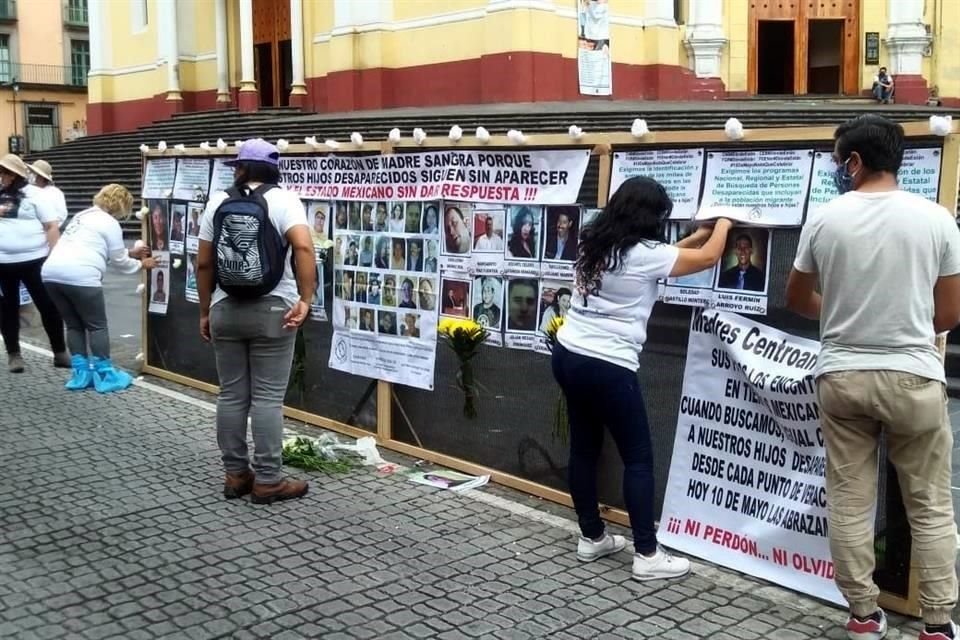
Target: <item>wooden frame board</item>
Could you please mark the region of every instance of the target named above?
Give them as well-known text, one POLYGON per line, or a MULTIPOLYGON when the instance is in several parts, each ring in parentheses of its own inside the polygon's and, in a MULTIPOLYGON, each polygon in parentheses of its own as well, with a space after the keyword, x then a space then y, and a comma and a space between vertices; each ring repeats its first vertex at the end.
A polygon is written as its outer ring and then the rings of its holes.
MULTIPOLYGON (((492 136, 486 144, 468 137, 456 144, 445 138, 428 138, 419 145, 409 138, 396 144, 380 141, 356 145, 345 143, 335 150, 324 146, 316 147, 304 144, 290 144, 285 153, 317 155, 335 153, 391 153, 395 151, 500 148, 592 148, 592 154, 599 156, 600 168, 596 206, 604 206, 608 197, 614 148, 677 145, 721 145, 748 148, 756 144, 819 142, 832 141, 835 127, 747 128, 743 140, 732 142, 722 130, 653 132, 640 138, 624 132, 586 134, 575 141, 565 134, 541 134, 529 136, 524 146, 518 145, 504 136, 492 136)), ((392 431, 393 393, 392 384, 381 380, 377 385, 377 430, 372 432, 291 407, 284 407, 286 417, 332 430, 350 437, 374 436, 384 448, 468 473, 489 475, 494 482, 567 506, 573 506, 569 495, 565 492, 465 460, 396 440, 392 431)), ((943 140, 943 156, 940 179, 939 202, 951 211, 956 210, 960 172, 960 135, 954 123, 952 133, 943 140)), ((153 366, 147 360, 147 304, 142 309, 143 372, 147 374, 210 393, 217 393, 217 386, 153 366)), ((886 593, 880 595, 880 604, 893 611, 915 616, 919 615, 918 573, 911 570, 907 597, 886 593)), ((151 151, 144 154, 144 159, 159 157, 215 157, 237 152, 232 145, 226 151, 191 149, 181 152, 169 149, 165 152, 151 151)), ((907 139, 933 139, 927 121, 903 123, 907 139)), ((627 526, 630 520, 625 512, 616 508, 601 506, 603 518, 627 526)), ((147 221, 145 216, 141 226, 146 236, 147 221)))

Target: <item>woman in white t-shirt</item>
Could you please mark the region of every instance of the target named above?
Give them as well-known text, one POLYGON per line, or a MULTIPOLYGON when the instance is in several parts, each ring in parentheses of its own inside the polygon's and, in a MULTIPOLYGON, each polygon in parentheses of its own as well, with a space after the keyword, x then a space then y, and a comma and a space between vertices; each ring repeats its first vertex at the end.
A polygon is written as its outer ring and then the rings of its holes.
POLYGON ((54 355, 54 367, 69 368, 71 364, 64 337, 63 322, 55 305, 44 288, 41 276, 41 268, 49 253, 60 238, 58 212, 50 199, 37 187, 28 183, 28 168, 17 155, 9 154, 0 158, 0 294, 0 327, 8 357, 8 365, 10 373, 22 373, 24 369, 19 340, 20 322, 20 284, 26 288, 40 316, 54 355))
POLYGON ((712 229, 704 226, 676 245, 665 244, 665 228, 673 205, 663 186, 649 177, 634 177, 624 182, 601 213, 582 231, 575 276, 575 291, 551 359, 554 375, 566 397, 570 430, 569 486, 581 531, 577 553, 580 559, 587 562, 622 550, 626 543, 624 537, 606 534, 597 503, 597 468, 605 427, 610 430, 624 463, 623 496, 632 524, 635 552, 632 570, 634 579, 649 580, 681 576, 689 572, 689 562, 666 553, 657 544, 653 507, 654 486, 652 448, 646 410, 637 378, 638 356, 646 340, 647 323, 658 294, 658 279, 695 273, 719 262, 731 222, 719 219, 712 229))
POLYGON ((46 288, 65 321, 73 375, 65 385, 68 390, 82 390, 93 386, 100 394, 125 389, 133 383, 129 373, 114 368, 111 361, 110 343, 102 280, 108 265, 122 273, 134 274, 157 265, 147 246, 141 246, 129 251, 125 247, 119 221, 129 216, 133 203, 133 196, 120 184, 108 184, 93 199, 93 207, 76 214, 68 225, 42 268, 42 276, 46 288))

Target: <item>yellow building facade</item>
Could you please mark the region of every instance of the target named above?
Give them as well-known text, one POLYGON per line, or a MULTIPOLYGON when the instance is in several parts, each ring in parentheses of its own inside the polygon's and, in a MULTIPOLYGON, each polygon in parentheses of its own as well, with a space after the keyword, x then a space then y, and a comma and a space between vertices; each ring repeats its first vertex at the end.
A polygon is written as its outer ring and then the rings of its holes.
POLYGON ((932 97, 946 105, 960 105, 960 0, 558 0, 89 0, 91 44, 88 125, 92 132, 126 130, 179 111, 198 111, 232 105, 244 110, 291 105, 319 112, 463 104, 611 99, 696 100, 759 95, 868 96, 880 65, 888 68, 896 80, 896 102, 924 104, 932 97), (583 96, 578 67, 579 14, 600 9, 608 24, 603 50, 609 54, 609 97, 583 96))
POLYGON ((85 134, 87 79, 89 63, 88 9, 86 0, 0 0, 0 137, 7 151, 20 153, 39 152, 65 141, 85 134))

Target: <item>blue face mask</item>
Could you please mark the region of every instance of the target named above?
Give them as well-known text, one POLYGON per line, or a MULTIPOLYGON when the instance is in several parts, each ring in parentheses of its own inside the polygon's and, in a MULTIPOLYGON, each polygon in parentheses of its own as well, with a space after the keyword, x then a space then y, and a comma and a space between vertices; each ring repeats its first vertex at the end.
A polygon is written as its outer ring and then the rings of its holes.
POLYGON ((844 194, 854 189, 854 175, 850 174, 847 166, 849 162, 849 158, 844 162, 836 167, 833 177, 835 186, 839 194, 844 194))

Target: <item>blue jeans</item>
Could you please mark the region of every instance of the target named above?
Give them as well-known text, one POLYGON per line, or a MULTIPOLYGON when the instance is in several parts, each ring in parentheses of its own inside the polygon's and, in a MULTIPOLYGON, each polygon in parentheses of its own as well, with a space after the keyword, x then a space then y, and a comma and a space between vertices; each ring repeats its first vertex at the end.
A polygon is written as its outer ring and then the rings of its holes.
POLYGON ((604 524, 600 517, 597 492, 597 473, 604 435, 604 427, 610 431, 624 464, 623 493, 633 532, 635 551, 644 555, 656 552, 657 543, 653 509, 654 484, 652 446, 646 410, 636 373, 628 369, 599 359, 575 354, 558 344, 554 347, 552 362, 554 376, 566 397, 570 430, 569 486, 582 535, 594 540, 604 535, 604 524))
POLYGON ((881 84, 877 83, 873 85, 873 94, 875 99, 879 101, 885 101, 890 99, 892 94, 892 88, 884 88, 881 84))

